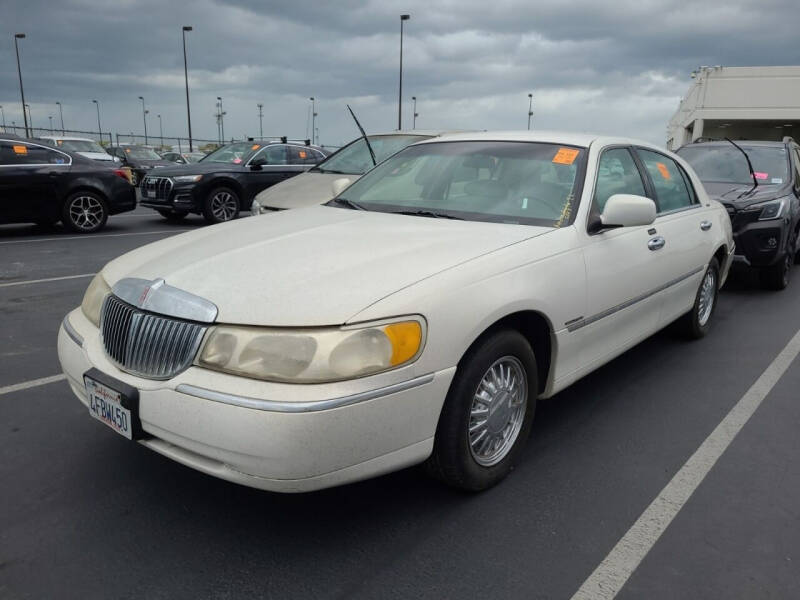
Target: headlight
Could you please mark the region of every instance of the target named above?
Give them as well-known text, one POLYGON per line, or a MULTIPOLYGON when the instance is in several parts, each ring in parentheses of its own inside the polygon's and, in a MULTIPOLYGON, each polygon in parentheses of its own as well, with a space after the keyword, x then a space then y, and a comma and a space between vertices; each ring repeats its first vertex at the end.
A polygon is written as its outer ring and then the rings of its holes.
POLYGON ((102 304, 106 296, 111 293, 111 290, 100 272, 93 279, 87 289, 82 300, 81 309, 84 314, 94 325, 99 327, 100 315, 102 304))
POLYGON ((180 176, 172 177, 173 182, 178 183, 187 183, 200 181, 202 179, 202 175, 186 175, 184 176, 180 176))
POLYGON ((783 216, 784 209, 786 204, 785 198, 771 201, 752 205, 747 208, 748 211, 753 210, 760 210, 760 214, 757 220, 768 220, 777 219, 783 216))
POLYGON ((282 329, 274 328, 253 328, 237 326, 215 326, 206 338, 196 364, 202 367, 269 381, 300 383, 318 383, 350 379, 390 370, 412 362, 420 354, 424 340, 424 321, 420 318, 408 318, 395 322, 337 328, 282 329))

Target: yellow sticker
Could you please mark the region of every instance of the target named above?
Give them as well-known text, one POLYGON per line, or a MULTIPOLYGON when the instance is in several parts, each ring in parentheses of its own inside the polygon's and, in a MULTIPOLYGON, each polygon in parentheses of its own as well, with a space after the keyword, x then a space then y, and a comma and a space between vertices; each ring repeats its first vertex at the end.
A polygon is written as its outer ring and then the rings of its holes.
POLYGON ((574 161, 580 152, 581 151, 577 149, 561 147, 553 158, 551 162, 558 164, 571 165, 574 161))
POLYGON ((671 180, 671 175, 667 167, 664 163, 658 162, 656 165, 663 179, 667 180, 671 180))
POLYGON ((27 151, 28 151, 27 147, 23 145, 14 145, 12 150, 16 153, 14 154, 23 155, 27 155, 27 151))
POLYGON ((260 145, 256 144, 254 144, 253 146, 252 144, 251 150, 256 150, 260 148, 260 145))

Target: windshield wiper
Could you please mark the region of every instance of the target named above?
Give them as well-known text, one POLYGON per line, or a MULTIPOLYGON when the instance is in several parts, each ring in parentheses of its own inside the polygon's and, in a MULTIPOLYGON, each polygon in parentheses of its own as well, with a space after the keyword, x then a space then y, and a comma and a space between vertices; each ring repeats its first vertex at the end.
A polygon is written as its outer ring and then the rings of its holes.
POLYGON ((373 163, 373 167, 377 165, 376 158, 375 154, 373 150, 367 135, 365 131, 356 117, 349 105, 346 105, 358 128, 361 133, 370 154, 371 159, 373 163))
POLYGON ((324 204, 330 206, 340 206, 351 209, 358 210, 369 210, 361 204, 348 200, 349 199, 338 197, 340 198, 335 198, 324 204))
POLYGON ((748 155, 741 147, 730 139, 731 138, 726 137, 725 139, 740 151, 744 155, 748 165, 749 171, 753 181, 753 187, 748 192, 744 192, 737 197, 737 199, 744 195, 746 193, 750 193, 758 187, 758 183, 752 164, 748 155))
POLYGON ((389 211, 393 214, 396 214, 437 218, 441 218, 457 220, 464 220, 463 218, 446 213, 422 209, 417 209, 415 210, 389 211))
POLYGON ((348 175, 353 174, 344 171, 338 170, 326 169, 318 167, 314 167, 309 171, 314 171, 322 173, 331 174, 339 174, 348 175))

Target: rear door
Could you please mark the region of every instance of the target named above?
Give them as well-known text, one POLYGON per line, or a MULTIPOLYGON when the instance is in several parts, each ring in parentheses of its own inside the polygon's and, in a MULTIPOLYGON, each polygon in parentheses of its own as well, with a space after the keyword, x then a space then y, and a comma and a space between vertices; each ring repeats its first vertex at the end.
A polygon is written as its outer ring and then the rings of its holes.
POLYGON ((69 172, 71 161, 69 155, 47 147, 16 140, 0 140, 0 218, 7 222, 31 222, 57 219, 60 214, 60 205, 58 191, 61 181, 69 172))

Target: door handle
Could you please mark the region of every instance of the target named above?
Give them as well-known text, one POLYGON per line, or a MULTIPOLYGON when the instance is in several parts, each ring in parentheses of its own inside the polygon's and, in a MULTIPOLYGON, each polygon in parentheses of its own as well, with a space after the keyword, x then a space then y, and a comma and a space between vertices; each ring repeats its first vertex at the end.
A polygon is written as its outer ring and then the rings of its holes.
POLYGON ((651 251, 655 251, 660 249, 664 247, 666 243, 665 239, 660 236, 656 236, 648 241, 648 247, 651 251))
POLYGON ((702 231, 707 231, 711 229, 712 225, 711 221, 705 220, 700 223, 700 227, 702 231))

